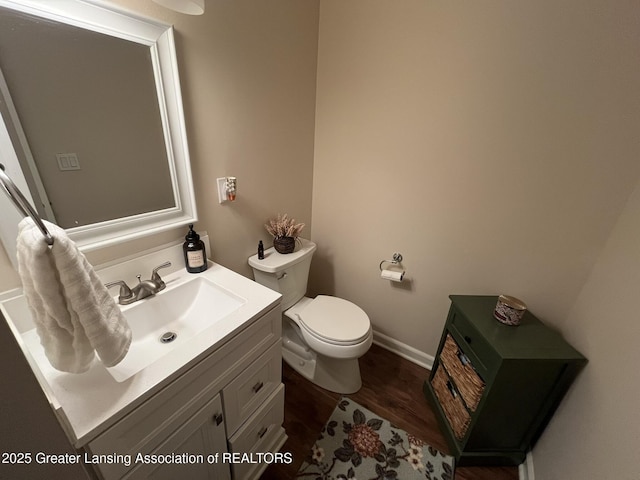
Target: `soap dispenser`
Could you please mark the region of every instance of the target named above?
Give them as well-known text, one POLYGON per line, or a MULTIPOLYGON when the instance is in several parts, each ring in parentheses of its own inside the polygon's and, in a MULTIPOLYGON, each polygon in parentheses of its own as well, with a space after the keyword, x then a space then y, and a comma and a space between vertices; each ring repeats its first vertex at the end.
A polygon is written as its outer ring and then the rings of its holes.
POLYGON ((193 224, 189 224, 190 229, 188 233, 185 237, 185 241, 183 245, 183 249, 184 253, 186 270, 190 273, 199 273, 205 271, 207 268, 207 259, 205 246, 199 235, 193 230, 193 224))

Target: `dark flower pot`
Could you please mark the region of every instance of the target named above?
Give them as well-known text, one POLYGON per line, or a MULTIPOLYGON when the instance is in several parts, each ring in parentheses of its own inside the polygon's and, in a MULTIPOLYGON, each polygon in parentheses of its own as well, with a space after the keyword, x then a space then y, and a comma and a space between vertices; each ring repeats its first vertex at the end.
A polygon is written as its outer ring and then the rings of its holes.
POLYGON ((295 247, 295 237, 277 237, 279 238, 274 238, 273 245, 276 251, 282 254, 288 254, 293 252, 295 247))

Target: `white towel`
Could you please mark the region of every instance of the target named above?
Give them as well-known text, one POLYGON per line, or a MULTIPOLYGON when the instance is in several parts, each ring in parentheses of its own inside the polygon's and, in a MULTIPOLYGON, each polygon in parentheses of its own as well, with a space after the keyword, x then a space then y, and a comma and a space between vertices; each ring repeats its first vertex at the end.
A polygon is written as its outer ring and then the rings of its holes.
POLYGON ((52 366, 58 370, 73 373, 81 373, 88 370, 96 352, 107 367, 114 366, 124 358, 128 351, 132 336, 130 327, 116 304, 85 257, 61 228, 48 222, 44 223, 54 239, 53 247, 48 246, 43 235, 31 218, 27 217, 20 222, 17 243, 18 268, 26 297, 35 321, 37 330, 46 355, 52 366))

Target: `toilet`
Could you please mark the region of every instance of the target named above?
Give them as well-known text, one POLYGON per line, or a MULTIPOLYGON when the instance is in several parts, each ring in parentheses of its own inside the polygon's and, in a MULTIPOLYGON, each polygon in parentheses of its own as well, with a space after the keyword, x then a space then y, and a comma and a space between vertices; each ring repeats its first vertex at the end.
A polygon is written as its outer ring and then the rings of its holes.
POLYGON ((358 359, 368 351, 372 343, 373 335, 370 321, 367 315, 361 308, 349 301, 332 296, 320 295, 313 299, 305 296, 312 256, 316 249, 316 244, 306 239, 298 239, 297 249, 292 254, 279 254, 273 247, 264 251, 264 259, 259 260, 257 255, 250 257, 248 261, 253 270, 255 281, 282 294, 283 325, 282 338, 284 360, 299 373, 320 387, 337 393, 348 394, 357 392, 362 385, 358 359))

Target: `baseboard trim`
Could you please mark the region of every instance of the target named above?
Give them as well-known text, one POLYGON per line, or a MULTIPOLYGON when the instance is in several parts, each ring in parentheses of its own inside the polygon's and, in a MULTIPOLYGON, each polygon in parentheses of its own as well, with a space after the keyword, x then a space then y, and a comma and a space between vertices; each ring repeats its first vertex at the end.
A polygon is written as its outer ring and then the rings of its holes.
POLYGON ((373 333, 373 343, 392 352, 409 361, 429 370, 433 367, 434 357, 431 356, 414 348, 390 337, 374 330, 373 333))
POLYGON ((534 480, 534 475, 533 460, 531 452, 528 452, 524 462, 518 467, 519 480, 534 480))

